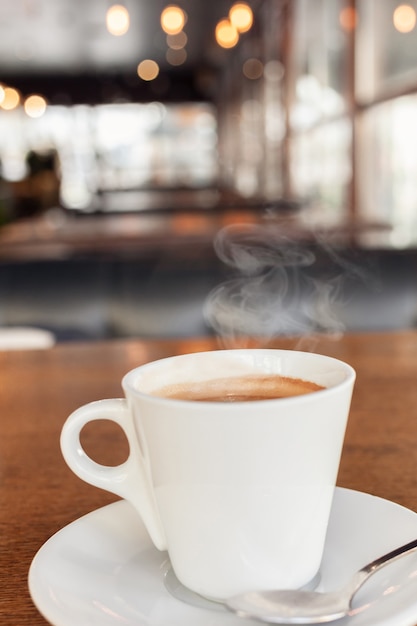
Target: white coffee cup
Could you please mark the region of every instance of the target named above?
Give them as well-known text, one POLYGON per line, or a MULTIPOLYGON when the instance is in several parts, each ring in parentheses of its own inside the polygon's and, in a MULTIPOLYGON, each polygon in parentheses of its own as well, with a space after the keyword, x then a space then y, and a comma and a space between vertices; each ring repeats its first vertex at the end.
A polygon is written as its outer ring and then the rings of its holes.
POLYGON ((141 366, 127 373, 122 382, 126 399, 101 400, 81 407, 69 416, 62 430, 61 445, 63 455, 70 468, 82 479, 130 501, 137 509, 156 547, 168 552, 174 572, 182 584, 201 595, 219 600, 247 590, 301 587, 314 578, 320 565, 356 373, 349 365, 331 357, 294 351, 245 349, 207 352, 172 357, 141 366), (314 382, 326 389, 292 397, 244 402, 213 402, 182 400, 152 395, 166 385, 182 385, 187 382, 274 374, 314 382), (109 419, 120 425, 126 434, 130 448, 128 460, 117 467, 106 467, 93 461, 81 447, 80 432, 87 423, 98 419, 109 419))

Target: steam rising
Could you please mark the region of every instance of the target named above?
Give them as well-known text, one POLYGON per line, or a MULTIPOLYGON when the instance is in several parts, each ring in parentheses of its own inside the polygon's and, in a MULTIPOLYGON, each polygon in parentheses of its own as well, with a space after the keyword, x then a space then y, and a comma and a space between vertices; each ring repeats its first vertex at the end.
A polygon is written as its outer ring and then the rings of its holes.
POLYGON ((337 339, 344 330, 344 326, 338 318, 335 305, 340 303, 343 279, 348 273, 347 262, 328 244, 315 240, 315 244, 320 243, 320 261, 327 256, 329 261, 317 270, 317 258, 311 247, 296 241, 287 235, 284 229, 273 223, 262 225, 249 225, 229 226, 220 231, 214 243, 215 250, 220 260, 232 270, 232 277, 217 287, 209 294, 204 307, 205 319, 227 347, 241 346, 244 338, 255 339, 258 344, 266 345, 271 338, 281 335, 298 335, 306 338, 323 332, 337 339))

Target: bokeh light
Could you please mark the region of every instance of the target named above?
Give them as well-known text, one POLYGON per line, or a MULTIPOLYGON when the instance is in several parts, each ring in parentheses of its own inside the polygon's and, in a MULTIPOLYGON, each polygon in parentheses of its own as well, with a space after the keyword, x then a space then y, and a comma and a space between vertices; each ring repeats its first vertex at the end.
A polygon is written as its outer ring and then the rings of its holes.
POLYGON ((244 76, 251 80, 255 80, 261 78, 263 74, 264 66, 262 62, 258 59, 254 58, 248 58, 244 63, 242 68, 244 76))
POLYGON ((187 56, 186 50, 184 48, 180 49, 175 49, 169 48, 166 53, 166 59, 169 64, 173 66, 179 66, 186 62, 187 56))
POLYGON ((162 11, 160 20, 162 28, 166 34, 175 35, 182 31, 186 21, 186 16, 184 12, 181 8, 176 5, 169 5, 162 11))
POLYGON ((180 31, 180 32, 174 35, 167 35, 166 39, 168 47, 174 50, 178 50, 184 48, 188 41, 188 37, 184 31, 180 31))
POLYGON ((20 103, 20 96, 19 92, 15 89, 11 87, 4 87, 4 96, 0 106, 4 110, 12 110, 18 107, 20 103))
POLYGON ((345 31, 349 32, 354 31, 357 26, 358 18, 357 12, 354 7, 347 6, 343 8, 340 12, 339 17, 339 22, 341 26, 345 31))
POLYGON ((238 32, 243 33, 249 31, 253 23, 253 13, 251 8, 245 3, 235 3, 231 8, 229 12, 229 18, 232 25, 236 28, 238 32))
POLYGON ((224 48, 232 48, 238 43, 239 39, 239 34, 235 26, 227 19, 222 19, 224 20, 220 20, 216 26, 215 33, 216 40, 219 45, 224 48))
POLYGON ((32 118, 38 118, 42 116, 46 111, 47 105, 45 98, 39 95, 34 94, 28 97, 27 97, 24 103, 24 109, 27 115, 32 118))
POLYGON ((112 5, 108 10, 106 14, 106 26, 109 33, 115 36, 121 36, 125 34, 129 30, 130 24, 130 18, 128 10, 122 5, 112 5))
POLYGON ((268 81, 273 82, 278 82, 282 80, 285 74, 285 70, 284 66, 280 61, 276 60, 270 60, 265 64, 264 69, 264 75, 268 81))
POLYGON ((153 60, 150 59, 146 59, 139 63, 137 69, 137 73, 139 77, 143 80, 148 81, 152 81, 158 76, 159 72, 159 67, 157 63, 153 60))
POLYGON ((412 31, 415 27, 416 23, 416 13, 413 7, 409 5, 404 4, 398 6, 395 10, 393 14, 393 22, 395 29, 401 33, 408 33, 412 31))

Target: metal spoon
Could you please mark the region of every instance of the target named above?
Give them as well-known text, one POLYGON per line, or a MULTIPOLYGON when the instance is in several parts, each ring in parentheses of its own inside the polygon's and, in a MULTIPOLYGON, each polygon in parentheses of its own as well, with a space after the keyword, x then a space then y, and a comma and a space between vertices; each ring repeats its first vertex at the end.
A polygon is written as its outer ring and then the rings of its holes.
POLYGON ((225 601, 226 606, 240 616, 254 618, 263 622, 281 624, 306 624, 330 622, 341 618, 349 614, 353 597, 362 585, 375 573, 388 564, 402 556, 417 550, 417 540, 414 540, 376 559, 355 573, 347 585, 341 590, 334 592, 320 592, 297 590, 274 590, 242 593, 225 601))

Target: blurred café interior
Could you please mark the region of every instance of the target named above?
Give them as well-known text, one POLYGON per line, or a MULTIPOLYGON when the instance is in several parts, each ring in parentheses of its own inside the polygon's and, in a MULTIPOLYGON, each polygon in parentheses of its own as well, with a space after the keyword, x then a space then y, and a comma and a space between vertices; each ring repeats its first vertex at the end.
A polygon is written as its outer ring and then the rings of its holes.
POLYGON ((417 0, 212 0, 114 0, 2 0, 0 7, 0 331, 24 327, 45 331, 57 341, 145 337, 178 337, 217 334, 229 340, 241 334, 269 338, 280 334, 382 330, 411 327, 417 325, 417 0))

